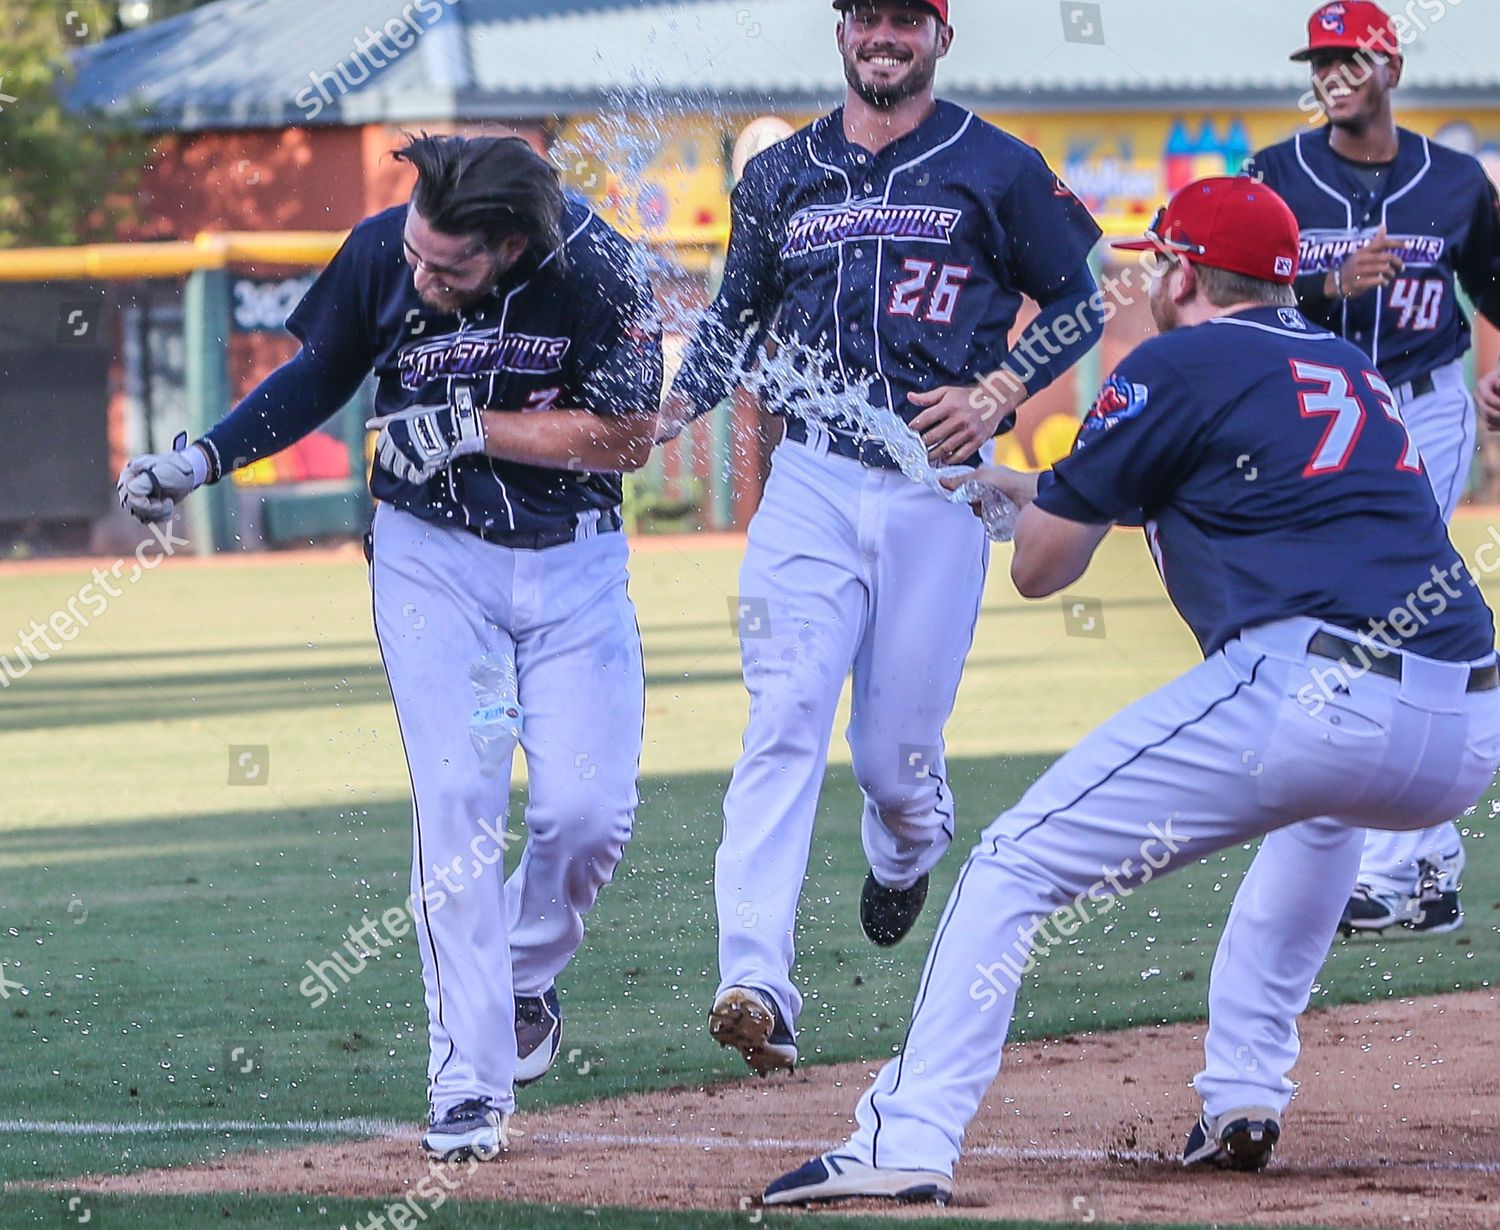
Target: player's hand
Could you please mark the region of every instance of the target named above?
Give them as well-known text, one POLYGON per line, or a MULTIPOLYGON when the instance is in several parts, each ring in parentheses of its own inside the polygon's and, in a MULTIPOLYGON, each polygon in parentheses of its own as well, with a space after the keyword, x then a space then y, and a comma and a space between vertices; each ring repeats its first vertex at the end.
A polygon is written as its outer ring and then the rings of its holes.
MULTIPOLYGON (((1036 498, 1039 475, 1035 473, 1018 471, 1004 465, 992 464, 941 476, 939 480, 946 489, 955 491, 967 484, 972 484, 991 487, 1000 492, 1016 505, 1023 508, 1036 498)), ((976 516, 982 516, 982 504, 977 500, 971 503, 976 516)))
POLYGON ((1492 431, 1500 431, 1500 366, 1480 380, 1477 389, 1477 401, 1487 428, 1492 431))
POLYGON ((1404 262, 1398 254, 1402 245, 1388 239, 1386 226, 1382 224, 1369 243, 1356 251, 1343 263, 1342 286, 1346 298, 1355 298, 1378 289, 1390 286, 1404 269, 1404 262))
POLYGON ((693 417, 694 408, 689 398, 681 394, 672 393, 667 397, 659 413, 654 435, 654 443, 663 444, 675 439, 679 436, 693 417))
POLYGON ((475 408, 471 391, 461 386, 455 389, 454 405, 413 407, 394 414, 372 418, 366 424, 366 428, 379 430, 375 451, 376 463, 402 481, 419 486, 428 482, 460 457, 482 453, 486 447, 482 412, 475 408))
POLYGON ((933 390, 908 394, 909 402, 922 410, 909 424, 922 438, 930 459, 937 465, 951 464, 963 461, 975 455, 982 445, 1001 431, 1006 417, 1012 417, 1007 408, 999 404, 994 396, 975 386, 945 386, 933 390))
POLYGON ((117 493, 122 507, 143 524, 158 523, 172 519, 176 505, 206 480, 208 465, 200 450, 188 447, 186 433, 181 433, 174 442, 174 451, 166 454, 147 454, 139 456, 126 463, 117 480, 117 493))

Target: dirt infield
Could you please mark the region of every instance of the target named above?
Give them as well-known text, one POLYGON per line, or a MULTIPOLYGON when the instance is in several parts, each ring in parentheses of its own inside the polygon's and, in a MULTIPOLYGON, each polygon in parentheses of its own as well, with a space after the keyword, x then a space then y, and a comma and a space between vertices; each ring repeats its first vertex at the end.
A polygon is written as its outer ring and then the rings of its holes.
MULTIPOLYGON (((1201 1062, 1201 1025, 1079 1036, 1013 1048, 970 1137, 953 1209, 964 1216, 1081 1222, 1220 1223, 1472 1230, 1500 1226, 1500 1067, 1488 1053, 1500 1016, 1500 993, 1489 991, 1334 1009, 1304 1021, 1303 1087, 1287 1116, 1283 1141, 1270 1170, 1260 1177, 1183 1170, 1176 1159, 1196 1106, 1187 1082, 1201 1062)), ((810 1068, 790 1079, 681 1089, 520 1116, 510 1154, 463 1180, 463 1197, 681 1209, 740 1209, 773 1176, 842 1138, 868 1065, 810 1068)), ((298 1193, 400 1199, 427 1174, 412 1131, 391 1138, 273 1153, 242 1154, 209 1166, 61 1183, 67 1189, 136 1193, 298 1193)))

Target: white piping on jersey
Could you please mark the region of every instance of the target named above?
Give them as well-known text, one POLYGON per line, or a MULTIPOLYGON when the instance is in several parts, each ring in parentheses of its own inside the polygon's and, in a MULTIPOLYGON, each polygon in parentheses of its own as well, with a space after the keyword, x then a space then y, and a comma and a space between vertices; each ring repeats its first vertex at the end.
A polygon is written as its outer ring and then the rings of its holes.
MULTIPOLYGON (((1294 147, 1298 161, 1306 175, 1320 188, 1344 207, 1346 215, 1346 231, 1352 232, 1354 228, 1353 213, 1353 206, 1347 195, 1341 193, 1326 183, 1314 172, 1304 156, 1302 142, 1307 133, 1299 133, 1294 143, 1294 147)), ((1345 297, 1341 306, 1340 333, 1347 338, 1348 324, 1349 299, 1345 297)))
MULTIPOLYGON (((838 270, 834 304, 835 330, 835 357, 841 376, 847 385, 848 375, 842 352, 843 329, 840 305, 844 276, 844 249, 841 243, 837 248, 838 256, 838 270)), ((843 177, 846 187, 846 205, 851 204, 854 197, 851 178, 848 173, 836 165, 825 162, 818 157, 813 141, 814 133, 810 131, 806 139, 809 157, 814 164, 826 170, 835 172, 843 177)), ((823 441, 826 448, 830 438, 824 425, 806 421, 810 444, 815 439, 823 441)))
POLYGON ((1216 325, 1232 325, 1251 328, 1277 335, 1305 340, 1341 340, 1336 334, 1323 330, 1309 331, 1288 329, 1267 325, 1257 322, 1228 317, 1216 317, 1205 323, 1216 325))
MULTIPOLYGON (((511 290, 504 299, 497 331, 497 340, 504 339, 509 312, 513 299, 527 288, 536 275, 555 259, 560 252, 570 244, 590 226, 594 219, 594 215, 590 210, 583 221, 564 241, 560 247, 547 255, 538 265, 532 275, 511 290)), ((514 507, 508 493, 508 486, 500 475, 494 458, 486 457, 492 475, 498 484, 510 523, 510 530, 515 531, 517 527, 514 507)), ((492 372, 490 379, 490 396, 493 397, 495 376, 492 372)), ((463 507, 466 525, 470 524, 468 507, 463 507)))
MULTIPOLYGON (((885 239, 877 239, 877 250, 874 286, 874 315, 872 323, 872 339, 877 373, 886 389, 888 409, 896 410, 893 391, 883 365, 883 349, 880 333, 883 298, 881 278, 885 239)), ((904 164, 893 169, 889 174, 882 199, 884 205, 890 205, 890 196, 895 180, 898 175, 919 165, 957 142, 966 132, 974 119, 973 112, 966 112, 964 120, 956 132, 949 138, 904 164)))
MULTIPOLYGON (((1411 180, 1398 191, 1386 197, 1382 204, 1382 227, 1387 225, 1389 207, 1413 189, 1424 179, 1432 164, 1430 145, 1427 137, 1422 137, 1424 156, 1424 164, 1411 180)), ((1380 321, 1383 310, 1385 286, 1377 287, 1376 314, 1376 322, 1372 337, 1372 364, 1379 370, 1379 353, 1381 332, 1380 321)))

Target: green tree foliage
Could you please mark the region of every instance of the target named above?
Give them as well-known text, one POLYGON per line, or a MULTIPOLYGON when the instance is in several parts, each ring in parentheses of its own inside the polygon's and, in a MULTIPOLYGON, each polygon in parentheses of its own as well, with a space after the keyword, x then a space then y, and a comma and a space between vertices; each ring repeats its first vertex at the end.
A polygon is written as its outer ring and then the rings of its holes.
POLYGON ((105 117, 71 115, 61 105, 61 91, 68 73, 68 53, 111 34, 117 19, 116 4, 97 0, 0 0, 0 247, 71 244, 109 239, 129 211, 131 188, 148 144, 105 117))

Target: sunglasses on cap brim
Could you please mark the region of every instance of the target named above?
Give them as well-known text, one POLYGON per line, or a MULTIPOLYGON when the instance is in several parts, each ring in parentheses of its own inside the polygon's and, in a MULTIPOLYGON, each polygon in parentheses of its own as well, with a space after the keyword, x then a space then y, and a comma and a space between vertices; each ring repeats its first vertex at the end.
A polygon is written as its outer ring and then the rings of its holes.
POLYGON ((1146 229, 1144 239, 1110 245, 1118 250, 1135 251, 1158 250, 1170 254, 1197 256, 1206 255, 1206 246, 1195 244, 1170 238, 1161 231, 1166 214, 1166 206, 1159 208, 1152 222, 1146 229))

